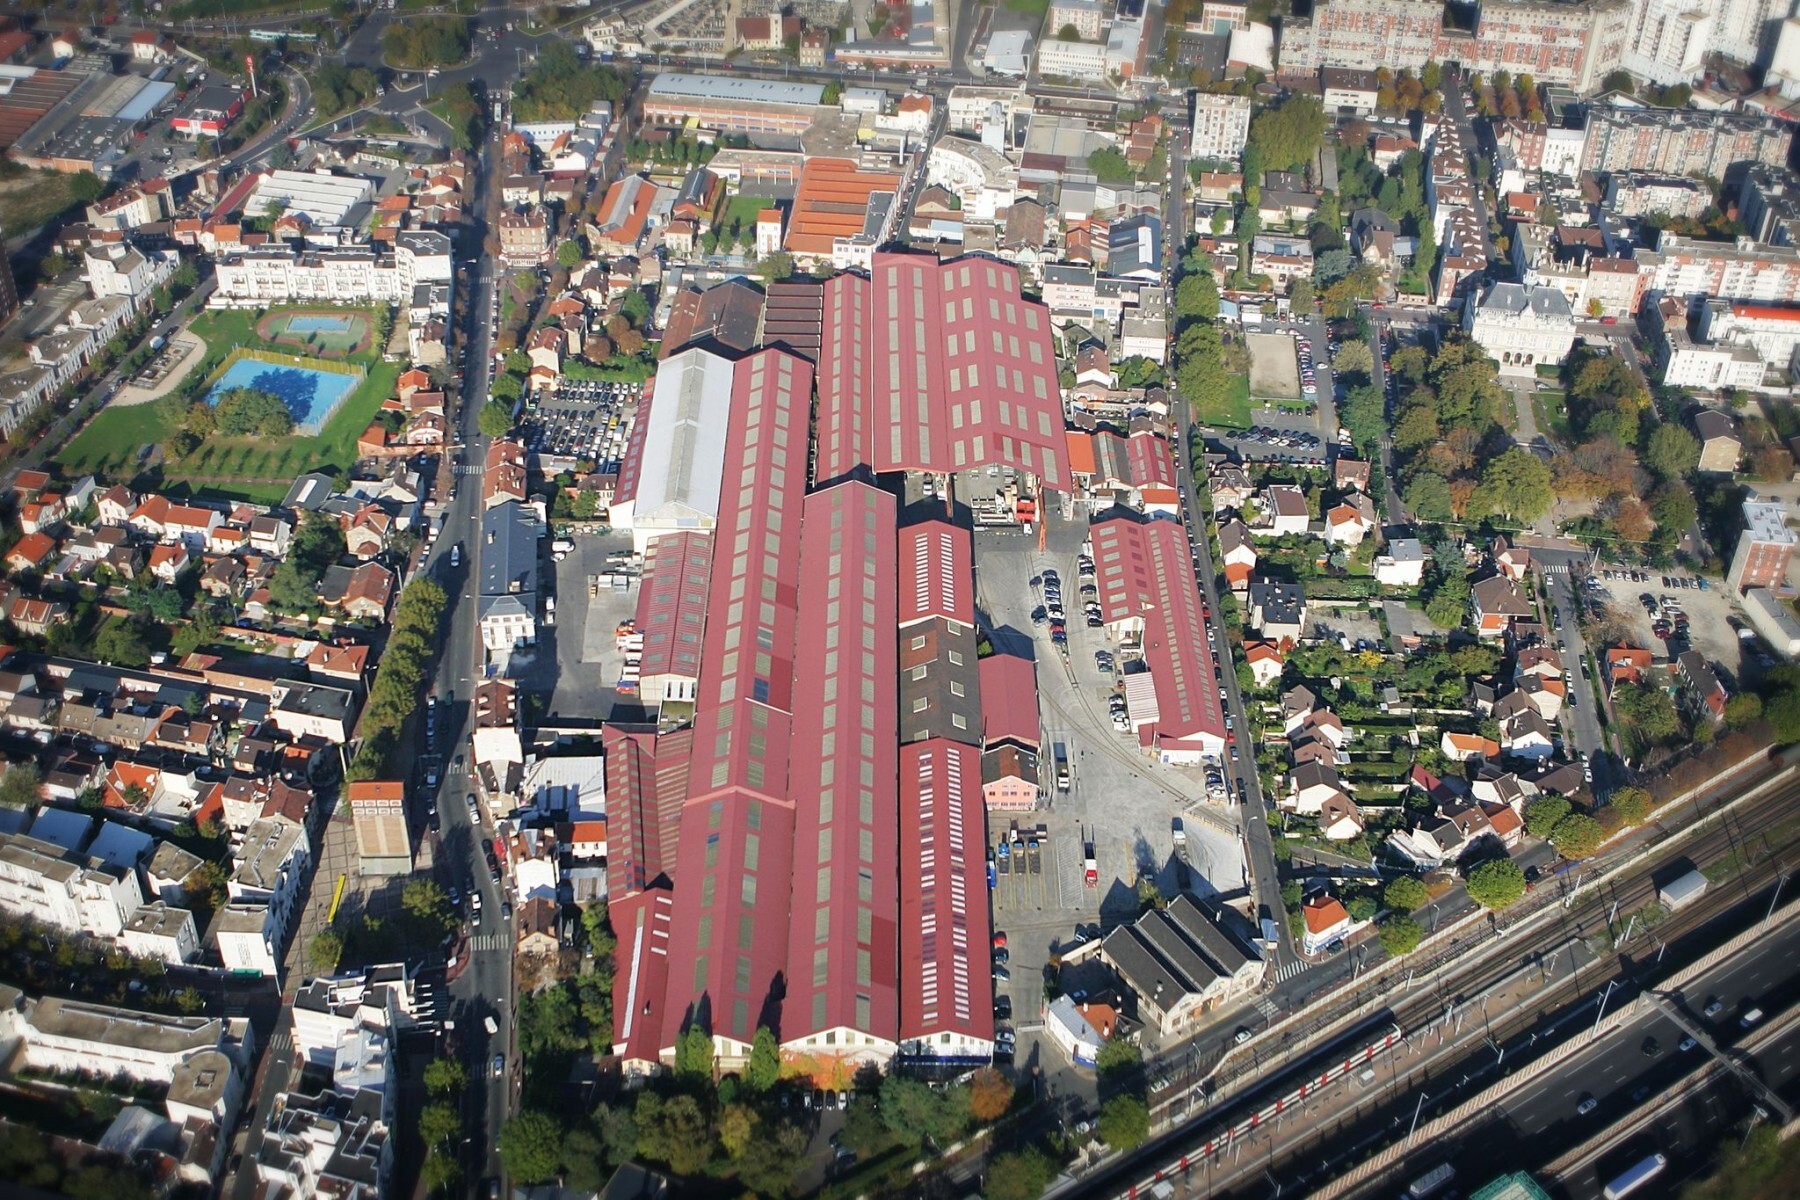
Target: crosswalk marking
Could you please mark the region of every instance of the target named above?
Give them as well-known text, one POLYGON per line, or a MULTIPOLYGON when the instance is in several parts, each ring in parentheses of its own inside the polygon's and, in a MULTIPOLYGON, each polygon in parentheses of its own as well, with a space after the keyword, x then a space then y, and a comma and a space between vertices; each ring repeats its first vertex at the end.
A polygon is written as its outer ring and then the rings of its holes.
POLYGON ((1297 960, 1279 965, 1275 973, 1275 982, 1279 983, 1295 977, 1310 969, 1311 964, 1301 960, 1297 960))
POLYGON ((459 475, 468 476, 478 476, 482 474, 484 470, 484 464, 477 463, 459 465, 455 469, 455 473, 459 475))
POLYGON ((278 1032, 270 1039, 269 1050, 278 1052, 287 1049, 292 1043, 292 1035, 286 1032, 278 1032))
POLYGON ((1257 1003, 1257 1008, 1265 1017, 1273 1019, 1279 1015, 1280 1010, 1269 998, 1260 998, 1257 1003))
POLYGON ((478 952, 506 949, 509 940, 505 933, 490 933, 488 934, 479 934, 470 939, 472 947, 478 952))

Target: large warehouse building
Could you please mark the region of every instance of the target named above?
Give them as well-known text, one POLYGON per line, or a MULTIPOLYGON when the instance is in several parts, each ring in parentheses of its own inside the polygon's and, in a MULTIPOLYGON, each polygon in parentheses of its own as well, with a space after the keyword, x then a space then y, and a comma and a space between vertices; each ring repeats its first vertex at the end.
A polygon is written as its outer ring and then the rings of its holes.
MULTIPOLYGON (((620 938, 615 1049, 630 1071, 646 1073, 671 1060, 685 1030, 705 1029, 724 1068, 746 1062, 759 1027, 775 1030, 784 1053, 825 1075, 902 1057, 976 1064, 993 1052, 982 757, 984 736, 970 531, 936 520, 900 526, 898 498, 880 476, 1004 465, 1053 486, 1068 476, 1048 313, 1019 295, 1016 269, 980 259, 941 265, 934 257, 879 254, 871 278, 840 276, 822 287, 816 417, 814 364, 782 345, 735 360, 694 348, 665 359, 622 472, 615 524, 629 524, 653 553, 640 631, 664 697, 671 681, 694 712, 692 730, 608 732, 611 914, 620 938), (675 652, 682 629, 700 651, 675 652)), ((1171 601, 1171 619, 1146 640, 1158 673, 1190 669, 1161 639, 1197 636, 1171 601)), ((1173 697, 1157 745, 1179 750, 1204 722, 1173 697)))

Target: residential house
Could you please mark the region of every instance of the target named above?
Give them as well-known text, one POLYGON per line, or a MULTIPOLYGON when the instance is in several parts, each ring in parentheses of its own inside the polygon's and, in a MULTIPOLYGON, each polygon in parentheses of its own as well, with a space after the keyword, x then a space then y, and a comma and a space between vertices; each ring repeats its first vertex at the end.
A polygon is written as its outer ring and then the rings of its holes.
POLYGON ((1512 578, 1505 574, 1497 574, 1477 582, 1472 589, 1472 603, 1476 634, 1482 638, 1497 638, 1504 635, 1514 620, 1531 617, 1532 609, 1524 594, 1512 578))
POLYGON ((1423 545, 1417 538, 1389 538, 1384 552, 1377 553, 1372 562, 1373 574, 1379 584, 1388 587, 1417 587, 1422 583, 1425 555, 1423 545))
POLYGON ((1307 534, 1310 519, 1304 491, 1297 485, 1277 484, 1266 488, 1260 497, 1262 509, 1261 518, 1256 528, 1259 534, 1272 537, 1307 534))
POLYGON ((1446 759, 1457 762, 1498 761, 1502 749, 1497 741, 1478 735, 1445 731, 1440 738, 1440 750, 1446 759))
POLYGON ((1264 639, 1280 642, 1285 639, 1298 640, 1304 630, 1305 610, 1304 594, 1299 583, 1260 577, 1251 581, 1248 587, 1249 627, 1257 630, 1264 639))
POLYGON ((1694 431, 1701 444, 1698 471, 1731 474, 1736 472, 1742 452, 1742 444, 1735 421, 1730 414, 1718 409, 1702 408, 1696 412, 1693 419, 1694 431))
POLYGON ((1528 549, 1513 546, 1502 534, 1495 538, 1491 548, 1491 554, 1496 568, 1502 576, 1516 583, 1523 581, 1531 566, 1531 556, 1528 549))
POLYGON ((1278 648, 1270 642, 1259 640, 1251 640, 1244 643, 1243 658, 1249 667, 1258 687, 1267 687, 1280 680, 1284 667, 1284 660, 1278 648))
POLYGON ((1347 910, 1339 900, 1327 894, 1320 894, 1306 900, 1302 906, 1304 929, 1302 940, 1302 951, 1310 955, 1317 954, 1341 940, 1354 930, 1354 924, 1347 910))
POLYGON ((1326 512, 1324 519, 1326 541, 1332 545, 1354 548, 1360 545, 1376 527, 1376 517, 1373 502, 1367 495, 1358 494, 1326 512))
POLYGON ((1504 755, 1541 761, 1550 757, 1555 751, 1556 745, 1554 733, 1546 720, 1534 707, 1510 715, 1501 722, 1501 748, 1504 755))
POLYGON ((1234 518, 1219 524, 1218 531, 1220 551, 1219 565, 1233 593, 1241 593, 1247 588, 1257 563, 1258 555, 1251 538, 1251 531, 1241 520, 1234 518))
POLYGON ((1695 720, 1705 720, 1715 725, 1722 722, 1728 697, 1726 690, 1700 651, 1688 650, 1677 657, 1675 673, 1681 684, 1681 696, 1685 709, 1695 720))

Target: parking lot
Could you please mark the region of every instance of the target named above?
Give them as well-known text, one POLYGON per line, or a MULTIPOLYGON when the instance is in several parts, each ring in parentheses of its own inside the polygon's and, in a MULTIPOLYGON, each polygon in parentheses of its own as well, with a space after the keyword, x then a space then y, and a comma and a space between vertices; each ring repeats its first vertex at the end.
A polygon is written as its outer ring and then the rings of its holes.
POLYGON ((606 383, 563 380, 551 395, 539 399, 526 410, 520 434, 529 450, 543 457, 592 462, 600 472, 615 472, 624 453, 626 441, 641 385, 634 383, 606 383))
POLYGON ((1647 568, 1601 568, 1591 575, 1596 585, 1583 589, 1595 596, 1604 598, 1610 614, 1628 624, 1634 644, 1651 649, 1658 661, 1670 661, 1687 647, 1698 651, 1711 663, 1724 668, 1727 686, 1745 674, 1745 649, 1730 621, 1747 622, 1743 611, 1726 590, 1708 579, 1703 590, 1698 578, 1686 572, 1666 573, 1647 568), (1668 640, 1658 635, 1662 628, 1672 635, 1668 640), (1629 578, 1635 572, 1641 579, 1629 578))
POLYGON ((1338 430, 1334 396, 1335 378, 1329 361, 1333 346, 1325 322, 1315 317, 1299 320, 1265 320, 1250 337, 1256 370, 1269 371, 1277 390, 1253 389, 1253 398, 1290 394, 1297 398, 1292 406, 1263 405, 1252 409, 1252 427, 1240 433, 1214 435, 1208 441, 1246 461, 1327 461, 1338 430), (1281 347, 1284 343, 1292 346, 1291 352, 1281 347), (1275 364, 1266 363, 1273 356, 1275 364))
MULTIPOLYGON (((1203 771, 1167 767, 1142 755, 1131 732, 1116 728, 1107 701, 1120 687, 1127 659, 1102 628, 1090 628, 1083 617, 1078 564, 1086 523, 1052 520, 1044 553, 1032 538, 976 532, 977 614, 998 649, 1036 660, 1043 749, 1041 764, 1046 806, 1033 813, 994 813, 988 826, 991 849, 1018 824, 1022 859, 1009 846, 1007 874, 996 873, 995 926, 1009 935, 1008 979, 996 981, 996 994, 1008 996, 1016 1021, 1034 1023, 1042 1000, 1042 973, 1049 956, 1077 943, 1077 927, 1096 925, 1105 930, 1137 916, 1139 875, 1152 876, 1165 896, 1181 888, 1201 897, 1241 890, 1246 872, 1233 809, 1206 801, 1203 771), (1055 571, 1066 614, 1066 644, 1053 642, 1046 613, 1034 624, 1033 611, 1046 608, 1045 571, 1055 571), (1057 789, 1054 748, 1060 742, 1069 756, 1069 790, 1057 789), (1175 817, 1183 818, 1186 852, 1178 856, 1172 830, 1175 817), (1085 878, 1086 847, 1092 844, 1097 879, 1091 888, 1085 878), (1096 650, 1112 654, 1110 670, 1096 660, 1096 650)), ((1038 1063, 1053 1074, 1068 1067, 1062 1053, 1046 1044, 1035 1047, 1038 1063)), ((1019 1049, 1020 1061, 1032 1061, 1033 1037, 1027 1033, 1019 1049)))
POLYGON ((634 567, 609 555, 630 554, 630 534, 579 534, 571 535, 575 546, 562 560, 549 563, 544 578, 554 580, 556 623, 540 630, 539 649, 523 676, 527 689, 545 698, 544 711, 549 722, 572 721, 585 724, 614 719, 636 719, 636 714, 614 710, 632 704, 629 698, 620 699, 615 690, 625 659, 615 642, 617 626, 635 615, 638 587, 602 588, 590 597, 588 577, 633 571, 634 567))

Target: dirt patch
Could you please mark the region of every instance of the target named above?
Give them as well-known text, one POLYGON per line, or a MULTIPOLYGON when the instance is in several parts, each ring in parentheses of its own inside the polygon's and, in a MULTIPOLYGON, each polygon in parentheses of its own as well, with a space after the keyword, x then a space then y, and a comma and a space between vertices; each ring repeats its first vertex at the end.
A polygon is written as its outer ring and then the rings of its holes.
POLYGON ((113 406, 126 407, 150 403, 176 389, 205 358, 207 351, 205 342, 191 334, 182 334, 175 337, 166 351, 170 356, 167 361, 157 364, 155 380, 146 388, 134 382, 127 382, 110 402, 113 406))
POLYGON ((1251 354, 1250 391, 1252 399, 1269 399, 1283 401, 1297 401, 1301 398, 1300 379, 1295 340, 1292 334, 1251 333, 1246 335, 1246 344, 1251 354))

